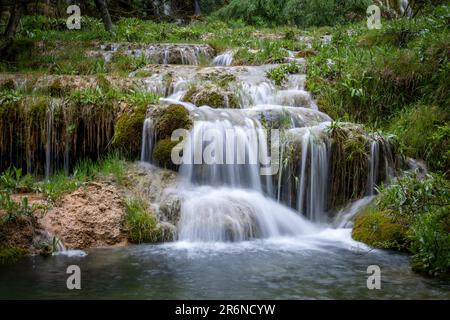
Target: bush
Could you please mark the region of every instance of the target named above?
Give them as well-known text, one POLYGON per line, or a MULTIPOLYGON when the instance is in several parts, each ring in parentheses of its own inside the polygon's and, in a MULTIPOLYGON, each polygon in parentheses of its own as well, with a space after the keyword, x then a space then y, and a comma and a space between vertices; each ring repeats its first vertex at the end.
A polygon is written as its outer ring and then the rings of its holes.
POLYGON ((393 182, 389 187, 380 188, 380 194, 373 204, 366 208, 357 216, 352 234, 355 239, 376 247, 388 249, 404 250, 413 254, 412 266, 415 271, 419 271, 434 276, 450 275, 450 182, 439 175, 428 175, 421 180, 416 174, 407 174, 393 182))
POLYGON ((412 227, 412 242, 411 251, 414 255, 412 266, 415 271, 425 273, 432 276, 437 276, 450 273, 450 204, 441 208, 436 208, 427 213, 420 216, 412 227))
POLYGON ((430 169, 434 171, 439 171, 448 176, 450 175, 450 128, 449 124, 450 118, 450 113, 443 110, 436 106, 421 105, 419 104, 407 108, 396 116, 392 121, 389 130, 394 133, 403 144, 403 150, 406 155, 413 158, 425 160, 429 165, 430 169))

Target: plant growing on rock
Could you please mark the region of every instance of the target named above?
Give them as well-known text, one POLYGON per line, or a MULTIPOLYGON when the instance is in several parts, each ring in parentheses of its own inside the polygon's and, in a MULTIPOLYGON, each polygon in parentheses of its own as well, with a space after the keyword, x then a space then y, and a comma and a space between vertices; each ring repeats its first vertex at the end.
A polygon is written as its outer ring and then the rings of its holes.
POLYGON ((293 74, 299 73, 300 71, 300 65, 295 62, 291 62, 293 63, 280 65, 281 66, 268 70, 266 73, 266 77, 274 81, 276 85, 281 86, 287 79, 288 75, 293 74))
POLYGON ((134 243, 157 243, 171 240, 172 235, 167 232, 162 225, 159 224, 155 215, 144 201, 136 199, 129 199, 126 204, 126 208, 125 227, 127 228, 129 240, 134 243))

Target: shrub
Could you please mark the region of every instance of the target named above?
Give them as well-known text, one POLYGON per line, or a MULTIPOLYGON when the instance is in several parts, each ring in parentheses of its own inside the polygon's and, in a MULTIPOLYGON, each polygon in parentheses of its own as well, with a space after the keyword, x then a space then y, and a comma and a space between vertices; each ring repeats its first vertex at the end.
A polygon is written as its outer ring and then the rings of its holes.
POLYGON ((416 174, 407 174, 393 182, 390 186, 380 188, 380 194, 373 204, 362 211, 356 219, 354 229, 352 234, 354 238, 376 247, 403 250, 413 253, 412 267, 415 271, 419 271, 434 276, 449 275, 450 269, 450 182, 439 175, 428 175, 421 180, 416 174))

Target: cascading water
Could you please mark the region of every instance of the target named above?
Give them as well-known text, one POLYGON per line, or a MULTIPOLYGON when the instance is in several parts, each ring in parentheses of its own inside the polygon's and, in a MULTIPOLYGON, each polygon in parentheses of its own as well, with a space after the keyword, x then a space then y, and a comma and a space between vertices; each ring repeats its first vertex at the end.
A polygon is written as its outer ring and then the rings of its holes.
POLYGON ((142 44, 130 44, 112 43, 114 44, 102 45, 100 46, 100 50, 87 52, 91 56, 100 56, 104 58, 106 62, 109 62, 114 54, 122 54, 134 57, 145 57, 153 63, 158 64, 171 64, 194 65, 198 65, 205 61, 207 62, 212 60, 214 50, 209 45, 195 44, 150 44, 146 45, 142 44))
POLYGON ((227 51, 217 56, 213 59, 212 64, 218 66, 229 66, 232 64, 233 60, 234 52, 232 51, 227 51))
POLYGON ((379 141, 375 140, 370 142, 370 153, 369 170, 368 191, 368 195, 370 196, 375 194, 375 186, 377 181, 379 164, 380 150, 380 148, 379 141))
POLYGON ((47 139, 45 149, 46 158, 45 165, 45 175, 47 179, 50 176, 52 168, 51 169, 52 157, 52 133, 54 125, 54 112, 55 106, 53 102, 52 102, 47 110, 46 121, 46 131, 47 139))
POLYGON ((200 4, 198 0, 195 0, 194 3, 194 13, 196 16, 200 16, 201 15, 201 11, 200 4))
MULTIPOLYGON (((329 132, 332 118, 320 112, 308 92, 304 91, 305 76, 301 74, 292 75, 279 87, 266 77, 266 71, 276 66, 268 65, 256 67, 225 67, 231 63, 232 53, 226 53, 214 58, 213 63, 217 67, 207 67, 195 72, 193 68, 179 68, 176 77, 172 77, 170 88, 163 85, 164 74, 160 73, 144 80, 149 88, 155 88, 166 93, 166 98, 161 99, 162 104, 182 104, 189 111, 193 124, 188 134, 183 141, 183 153, 179 155, 182 162, 179 170, 183 183, 178 193, 181 198, 180 218, 177 229, 178 239, 184 241, 236 241, 283 236, 296 236, 316 231, 318 227, 309 221, 325 224, 331 221, 329 214, 330 168, 333 140, 329 132), (240 109, 229 109, 228 96, 224 100, 224 108, 216 109, 206 106, 197 106, 181 101, 188 89, 193 85, 222 72, 228 72, 233 75, 229 87, 238 94, 240 109), (271 140, 275 131, 279 134, 277 142, 271 140), (270 168, 270 174, 261 174, 270 168)), ((384 141, 366 136, 370 150, 367 183, 368 194, 372 195, 380 178, 381 158, 385 159, 384 167, 389 171, 391 160, 386 160, 388 153, 384 141)), ((154 131, 153 119, 146 119, 143 131, 142 160, 152 162, 152 149, 158 133, 154 131)))

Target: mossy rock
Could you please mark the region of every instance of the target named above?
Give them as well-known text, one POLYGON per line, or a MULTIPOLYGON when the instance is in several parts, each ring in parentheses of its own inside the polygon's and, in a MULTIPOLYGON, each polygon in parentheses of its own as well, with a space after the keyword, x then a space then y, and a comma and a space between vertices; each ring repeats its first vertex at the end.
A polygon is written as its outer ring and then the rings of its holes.
POLYGON ((102 90, 105 92, 112 90, 112 85, 110 81, 104 76, 106 75, 101 74, 99 75, 97 75, 97 86, 102 90))
POLYGON ((61 79, 59 78, 57 78, 49 85, 47 89, 50 96, 55 97, 62 97, 66 95, 70 92, 70 89, 62 83, 61 79))
POLYGON ((138 70, 135 74, 135 77, 142 78, 144 78, 152 76, 153 73, 149 70, 145 70, 146 69, 142 70, 138 70))
POLYGON ((189 116, 189 112, 181 105, 171 105, 166 108, 159 111, 155 118, 155 127, 158 139, 166 139, 171 137, 173 132, 178 129, 188 129, 192 126, 192 122, 189 116))
POLYGON ((27 255, 27 251, 21 248, 12 246, 7 246, 5 247, 0 247, 0 264, 14 263, 26 255, 27 255))
POLYGON ((222 89, 218 87, 213 87, 197 88, 193 87, 187 92, 183 98, 183 101, 189 102, 194 104, 197 106, 208 106, 212 108, 239 108, 239 101, 234 93, 227 92, 222 89))
POLYGON ((383 249, 404 250, 408 241, 407 238, 407 232, 408 228, 399 221, 394 219, 393 212, 388 210, 381 211, 372 206, 368 206, 356 217, 352 233, 352 237, 356 240, 364 243, 370 246, 383 249))
POLYGON ((0 86, 0 90, 14 90, 16 89, 16 85, 13 79, 6 79, 0 86))
POLYGON ((141 147, 142 131, 143 124, 145 120, 147 109, 147 107, 139 107, 137 108, 133 108, 128 111, 121 114, 118 119, 115 125, 113 141, 113 146, 122 152, 128 157, 132 158, 136 158, 138 155, 141 147))
POLYGON ((179 144, 179 142, 177 141, 173 141, 169 139, 165 139, 158 141, 153 151, 153 155, 154 159, 156 159, 161 167, 163 167, 167 169, 176 169, 176 165, 172 162, 172 156, 171 158, 173 148, 179 144))

